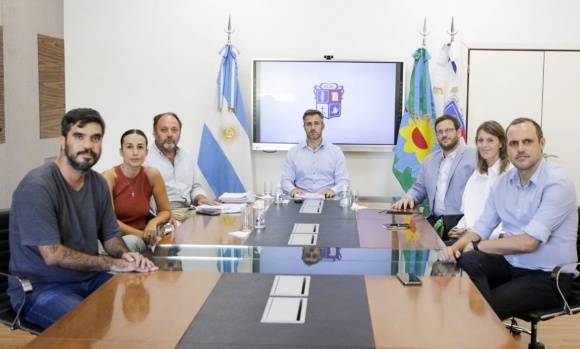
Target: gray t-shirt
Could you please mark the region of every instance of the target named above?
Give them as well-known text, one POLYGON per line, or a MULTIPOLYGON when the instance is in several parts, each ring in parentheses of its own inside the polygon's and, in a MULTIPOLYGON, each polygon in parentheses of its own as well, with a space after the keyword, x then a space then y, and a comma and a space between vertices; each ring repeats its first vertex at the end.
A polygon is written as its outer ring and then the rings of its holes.
POLYGON ((10 272, 14 275, 27 277, 34 284, 40 282, 73 282, 85 280, 93 276, 93 272, 76 271, 56 266, 49 266, 44 261, 37 246, 57 244, 58 243, 84 253, 98 256, 97 238, 104 242, 121 234, 112 206, 110 194, 105 179, 98 173, 92 170, 87 171, 84 184, 80 191, 75 191, 69 186, 55 163, 51 162, 29 172, 20 183, 14 192, 10 216, 10 247, 11 251, 10 272))

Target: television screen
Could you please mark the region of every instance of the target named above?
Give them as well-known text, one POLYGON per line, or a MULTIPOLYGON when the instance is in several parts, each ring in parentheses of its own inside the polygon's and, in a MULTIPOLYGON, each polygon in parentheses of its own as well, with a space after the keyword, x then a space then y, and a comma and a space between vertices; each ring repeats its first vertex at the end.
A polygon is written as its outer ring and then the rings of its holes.
POLYGON ((396 141, 396 135, 402 115, 404 90, 403 84, 404 70, 404 62, 334 61, 307 61, 254 59, 253 64, 252 84, 253 138, 253 150, 286 150, 307 138, 302 125, 302 116, 306 109, 318 109, 325 117, 324 139, 338 145, 345 151, 386 151, 392 148, 396 141))

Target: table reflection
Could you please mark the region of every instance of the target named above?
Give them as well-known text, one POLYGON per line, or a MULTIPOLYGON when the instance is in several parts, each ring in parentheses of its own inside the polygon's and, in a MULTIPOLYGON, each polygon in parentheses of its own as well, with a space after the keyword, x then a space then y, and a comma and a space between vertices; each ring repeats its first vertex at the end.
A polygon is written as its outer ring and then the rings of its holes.
POLYGON ((302 247, 302 261, 307 265, 312 265, 317 263, 322 260, 332 262, 338 261, 342 259, 341 251, 341 247, 302 247))
POLYGON ((399 272, 411 272, 421 276, 455 276, 458 272, 456 264, 437 262, 437 250, 426 249, 354 248, 328 247, 276 246, 200 245, 158 245, 154 253, 150 258, 161 270, 206 271, 234 273, 312 274, 347 275, 395 275, 399 272))
POLYGON ((138 277, 130 278, 123 280, 124 292, 122 298, 122 305, 123 313, 128 321, 135 323, 140 322, 147 318, 150 310, 150 297, 149 293, 145 288, 143 284, 144 279, 148 275, 139 275, 138 277))

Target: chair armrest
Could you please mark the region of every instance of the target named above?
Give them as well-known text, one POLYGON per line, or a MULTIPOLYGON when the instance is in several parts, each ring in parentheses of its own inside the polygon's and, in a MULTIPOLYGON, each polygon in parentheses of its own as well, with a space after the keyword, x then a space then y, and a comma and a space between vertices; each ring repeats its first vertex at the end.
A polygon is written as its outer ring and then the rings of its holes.
POLYGON ((574 313, 569 305, 560 288, 559 283, 559 278, 563 268, 567 266, 571 266, 573 265, 577 267, 580 263, 576 262, 572 262, 574 263, 568 263, 555 267, 553 271, 551 273, 551 278, 555 278, 558 291, 563 302, 564 306, 563 312, 564 312, 569 315, 573 315, 574 313))
POLYGON ((22 288, 23 292, 23 299, 19 307, 16 312, 16 316, 10 326, 12 330, 17 329, 21 327, 20 315, 24 306, 25 300, 26 295, 33 290, 33 286, 27 278, 23 278, 4 272, 0 272, 0 275, 6 276, 8 278, 12 278, 18 280, 22 288))

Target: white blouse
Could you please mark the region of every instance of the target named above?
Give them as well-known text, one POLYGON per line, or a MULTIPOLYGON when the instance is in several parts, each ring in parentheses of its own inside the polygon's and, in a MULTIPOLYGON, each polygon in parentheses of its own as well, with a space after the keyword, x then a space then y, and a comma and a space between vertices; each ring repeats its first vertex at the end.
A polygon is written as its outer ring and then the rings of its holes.
MULTIPOLYGON (((491 188, 497 179, 508 171, 512 167, 511 162, 505 172, 500 175, 499 173, 501 162, 499 158, 494 165, 488 169, 488 174, 482 174, 476 169, 466 184, 462 200, 462 208, 461 210, 464 214, 463 218, 458 222, 457 227, 462 228, 471 228, 482 214, 491 188)), ((493 232, 490 237, 490 239, 497 239, 502 230, 501 222, 493 232)))

